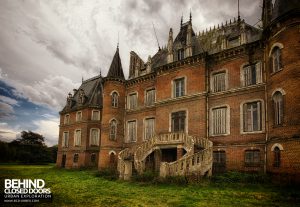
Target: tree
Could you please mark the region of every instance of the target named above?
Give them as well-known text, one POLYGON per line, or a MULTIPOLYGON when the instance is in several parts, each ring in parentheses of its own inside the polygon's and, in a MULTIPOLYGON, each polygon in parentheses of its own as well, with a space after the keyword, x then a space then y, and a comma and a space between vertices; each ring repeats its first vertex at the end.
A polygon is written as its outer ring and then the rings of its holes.
POLYGON ((31 131, 25 132, 27 131, 22 131, 21 134, 21 138, 18 138, 12 142, 13 144, 26 145, 34 145, 45 146, 44 139, 45 138, 41 135, 37 133, 35 133, 31 131))

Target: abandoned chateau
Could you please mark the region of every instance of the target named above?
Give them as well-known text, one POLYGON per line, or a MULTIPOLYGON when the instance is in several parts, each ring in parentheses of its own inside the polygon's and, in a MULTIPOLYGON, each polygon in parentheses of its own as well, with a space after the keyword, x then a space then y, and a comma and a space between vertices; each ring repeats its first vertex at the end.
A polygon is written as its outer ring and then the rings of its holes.
POLYGON ((286 174, 300 181, 300 0, 264 0, 262 10, 262 28, 257 28, 247 24, 239 15, 234 19, 203 32, 193 31, 192 15, 186 23, 181 20, 179 33, 174 35, 171 27, 166 38, 167 46, 159 49, 157 53, 143 61, 134 51, 130 52, 129 77, 125 80, 118 46, 106 77, 100 75, 83 81, 80 87, 68 95, 65 106, 60 113, 60 124, 57 166, 68 168, 88 167, 117 169, 121 179, 130 179, 132 172, 141 173, 149 170, 158 172, 162 176, 197 174, 201 176, 209 176, 213 173, 221 173, 229 170, 270 173, 277 175, 286 174))

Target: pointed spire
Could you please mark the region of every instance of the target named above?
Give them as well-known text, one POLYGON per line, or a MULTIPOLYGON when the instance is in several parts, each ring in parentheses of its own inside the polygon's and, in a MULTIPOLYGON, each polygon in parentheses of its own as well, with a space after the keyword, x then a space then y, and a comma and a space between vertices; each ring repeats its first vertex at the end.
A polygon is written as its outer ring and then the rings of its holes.
POLYGON ((111 64, 108 72, 107 77, 112 78, 118 78, 125 79, 123 71, 120 57, 119 52, 119 48, 117 45, 117 48, 111 64))
POLYGON ((239 0, 238 1, 238 23, 239 23, 241 19, 240 16, 240 4, 239 0))
POLYGON ((192 13, 190 8, 190 21, 192 24, 192 13))
POLYGON ((84 81, 84 79, 82 75, 82 84, 84 81))
POLYGON ((183 23, 183 15, 182 13, 181 19, 181 23, 180 28, 182 27, 183 23))

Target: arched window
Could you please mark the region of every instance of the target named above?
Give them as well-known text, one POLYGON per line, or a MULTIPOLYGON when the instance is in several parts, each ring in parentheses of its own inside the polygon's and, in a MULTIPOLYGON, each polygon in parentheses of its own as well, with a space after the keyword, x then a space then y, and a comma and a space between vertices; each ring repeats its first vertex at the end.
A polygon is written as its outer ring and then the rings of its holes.
POLYGON ((77 153, 75 153, 73 158, 73 162, 76 163, 78 162, 79 158, 79 154, 77 153))
POLYGON ((281 70, 282 66, 281 57, 281 49, 277 46, 273 48, 271 55, 271 60, 272 72, 276 72, 280 70, 281 70))
POLYGON ((111 96, 112 102, 112 107, 117 108, 118 106, 118 96, 117 92, 113 92, 111 96))
POLYGON ((279 147, 275 147, 274 150, 274 161, 273 166, 276 167, 280 167, 280 161, 281 163, 280 158, 281 157, 280 154, 281 153, 279 147))
POLYGON ((110 137, 109 135, 110 140, 116 140, 117 128, 117 123, 115 119, 113 119, 112 121, 111 119, 110 126, 110 137))
POLYGON ((283 96, 281 92, 277 91, 278 92, 275 92, 272 98, 273 99, 274 115, 274 124, 277 125, 281 125, 283 122, 283 96))
POLYGON ((117 154, 113 151, 112 150, 109 154, 110 167, 113 168, 115 168, 117 164, 116 155, 117 154))

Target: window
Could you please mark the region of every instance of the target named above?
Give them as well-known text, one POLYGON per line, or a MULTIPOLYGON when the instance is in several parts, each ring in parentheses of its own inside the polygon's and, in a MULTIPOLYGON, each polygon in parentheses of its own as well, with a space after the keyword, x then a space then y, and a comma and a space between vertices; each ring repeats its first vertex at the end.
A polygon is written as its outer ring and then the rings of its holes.
POLYGON ((174 97, 178 97, 186 95, 185 94, 185 82, 184 78, 181 78, 174 80, 173 85, 174 83, 174 97))
POLYGON ((154 135, 154 130, 155 118, 147 118, 146 120, 145 118, 144 127, 144 139, 147 140, 153 137, 154 135))
POLYGON ((258 150, 246 150, 245 153, 245 165, 248 166, 259 166, 260 164, 260 151, 258 150))
POLYGON ((226 155, 225 151, 213 151, 213 172, 216 173, 222 173, 226 171, 226 155))
POLYGON ((128 109, 133 109, 137 108, 137 93, 132 93, 134 94, 130 94, 128 97, 128 109))
POLYGON ((74 146, 80 146, 81 144, 81 130, 75 130, 74 137, 74 146))
POLYGON ((62 143, 62 147, 68 147, 69 133, 70 132, 63 132, 62 143))
POLYGON ((258 63, 250 65, 247 65, 243 67, 243 76, 244 84, 242 85, 247 86, 254 85, 258 83, 261 83, 261 62, 258 62, 258 63))
POLYGON ((93 110, 92 113, 92 120, 100 120, 100 111, 96 110, 93 110))
POLYGON ((225 91, 226 89, 226 73, 224 72, 220 72, 222 73, 217 73, 212 75, 212 91, 214 92, 218 92, 225 91))
POLYGON ((77 122, 82 120, 82 112, 80 111, 79 110, 76 114, 76 120, 77 122))
POLYGON ((227 119, 227 107, 219 107, 221 108, 216 108, 212 109, 212 135, 218 135, 227 134, 227 124, 228 126, 227 119))
POLYGON ((117 122, 114 118, 112 121, 111 119, 110 126, 110 134, 109 136, 110 140, 116 140, 117 132, 117 122))
POLYGON ((136 141, 136 121, 129 121, 128 124, 128 140, 129 142, 133 142, 136 141))
POLYGON ((180 111, 178 112, 172 113, 171 117, 172 119, 171 126, 172 124, 171 129, 172 127, 172 132, 184 132, 185 130, 185 126, 186 112, 184 111, 180 111))
POLYGON ((274 150, 274 161, 273 166, 276 167, 280 167, 280 161, 281 163, 280 158, 281 158, 280 153, 281 153, 279 147, 275 147, 274 150))
POLYGON ((79 154, 77 153, 75 153, 73 158, 73 162, 76 163, 78 162, 79 158, 79 154))
POLYGON ((177 59, 180 60, 184 59, 184 49, 179 49, 177 53, 177 59))
POLYGON ((261 131, 262 129, 261 114, 261 101, 255 101, 257 102, 245 103, 243 106, 243 131, 246 132, 261 131))
POLYGON ((112 106, 112 107, 117 108, 118 106, 118 96, 117 92, 113 92, 111 96, 111 98, 112 104, 111 102, 112 106))
POLYGON ((93 146, 98 146, 99 144, 99 129, 96 129, 94 128, 90 130, 90 145, 93 146))
POLYGON ((155 101, 155 89, 151 89, 146 91, 145 101, 145 105, 148 106, 154 105, 155 101))
POLYGON ((283 123, 283 96, 281 92, 277 91, 278 92, 275 92, 272 98, 273 99, 274 115, 274 124, 277 125, 282 125, 283 123))
POLYGON ((91 163, 96 163, 96 155, 97 154, 93 153, 91 155, 91 163))
POLYGON ((64 118, 64 124, 69 124, 70 119, 70 115, 68 114, 66 114, 64 118))
POLYGON ((273 48, 271 55, 271 62, 272 70, 273 72, 277 72, 277 71, 281 70, 282 66, 281 55, 281 49, 277 46, 273 48))

